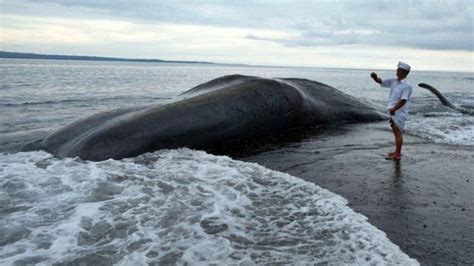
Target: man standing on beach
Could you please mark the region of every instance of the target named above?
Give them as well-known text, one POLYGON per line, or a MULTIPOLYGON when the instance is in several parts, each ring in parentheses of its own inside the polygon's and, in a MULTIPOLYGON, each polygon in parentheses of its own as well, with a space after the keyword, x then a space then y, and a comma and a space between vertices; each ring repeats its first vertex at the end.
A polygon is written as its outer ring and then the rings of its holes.
POLYGON ((412 87, 406 80, 411 68, 408 64, 399 61, 396 73, 397 78, 383 80, 378 77, 376 73, 372 72, 371 77, 375 82, 381 84, 382 87, 390 88, 390 91, 388 105, 388 110, 390 114, 390 124, 394 134, 396 147, 395 151, 387 154, 386 159, 393 160, 401 160, 401 151, 403 143, 403 131, 406 118, 408 114, 408 102, 412 93, 412 87))

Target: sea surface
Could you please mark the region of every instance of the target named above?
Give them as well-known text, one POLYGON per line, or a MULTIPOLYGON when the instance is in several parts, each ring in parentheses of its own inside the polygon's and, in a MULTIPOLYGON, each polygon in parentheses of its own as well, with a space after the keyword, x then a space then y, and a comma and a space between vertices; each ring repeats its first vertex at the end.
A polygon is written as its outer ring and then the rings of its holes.
MULTIPOLYGON (((135 265, 140 264, 194 263, 240 264, 297 263, 307 264, 320 263, 341 264, 384 263, 417 264, 387 238, 384 233, 367 222, 367 218, 349 208, 345 199, 316 185, 286 174, 270 170, 256 164, 247 163, 190 149, 163 150, 128 159, 97 162, 83 161, 77 158, 58 159, 45 152, 20 152, 22 145, 83 117, 102 111, 125 107, 146 105, 166 101, 199 84, 224 75, 239 74, 267 77, 288 77, 305 78, 325 83, 385 110, 389 90, 378 86, 369 77, 371 70, 235 66, 223 65, 42 60, 0 60, 0 264, 67 263, 135 265)), ((474 118, 443 107, 436 97, 416 85, 422 81, 437 88, 454 104, 468 108, 474 106, 473 73, 431 72, 416 71, 416 66, 408 78, 414 89, 410 105, 410 115, 406 125, 406 133, 450 145, 474 145, 474 118)), ((394 77, 395 71, 376 71, 382 79, 394 77)))

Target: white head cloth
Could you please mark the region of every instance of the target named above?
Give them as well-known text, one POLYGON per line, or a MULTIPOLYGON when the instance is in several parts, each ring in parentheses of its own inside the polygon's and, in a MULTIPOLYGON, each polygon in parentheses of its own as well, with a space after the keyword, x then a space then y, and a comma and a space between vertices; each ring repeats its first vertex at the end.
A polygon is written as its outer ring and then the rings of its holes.
POLYGON ((407 64, 403 62, 399 61, 398 66, 398 68, 403 69, 409 71, 410 71, 411 68, 410 65, 407 64))

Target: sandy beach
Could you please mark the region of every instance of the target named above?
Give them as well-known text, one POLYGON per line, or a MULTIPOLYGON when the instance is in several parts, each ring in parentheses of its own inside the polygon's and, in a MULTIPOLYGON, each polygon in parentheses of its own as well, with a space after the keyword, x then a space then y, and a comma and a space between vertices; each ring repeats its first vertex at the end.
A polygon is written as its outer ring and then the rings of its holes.
POLYGON ((314 135, 314 132, 306 136, 288 137, 281 143, 262 146, 250 153, 239 153, 232 156, 237 159, 260 164, 268 168, 288 173, 320 186, 345 197, 349 202, 349 206, 368 217, 369 222, 385 232, 389 238, 410 256, 417 259, 423 265, 445 265, 474 264, 474 256, 472 252, 474 245, 474 184, 473 171, 474 147, 438 144, 410 135, 405 134, 404 156, 400 162, 386 161, 383 156, 393 148, 392 135, 387 124, 381 123, 347 125, 340 128, 326 129, 314 135))

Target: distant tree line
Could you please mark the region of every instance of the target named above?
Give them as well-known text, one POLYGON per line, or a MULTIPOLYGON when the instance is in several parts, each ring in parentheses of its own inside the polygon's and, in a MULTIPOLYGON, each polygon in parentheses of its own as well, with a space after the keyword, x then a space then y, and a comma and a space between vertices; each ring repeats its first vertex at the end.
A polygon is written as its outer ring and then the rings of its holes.
POLYGON ((59 55, 36 54, 34 53, 22 53, 14 52, 0 51, 0 58, 23 59, 32 59, 55 60, 71 60, 94 61, 109 61, 132 62, 136 62, 159 63, 186 63, 209 64, 214 64, 210 62, 190 61, 171 61, 156 59, 136 59, 118 58, 108 57, 86 56, 59 55))

